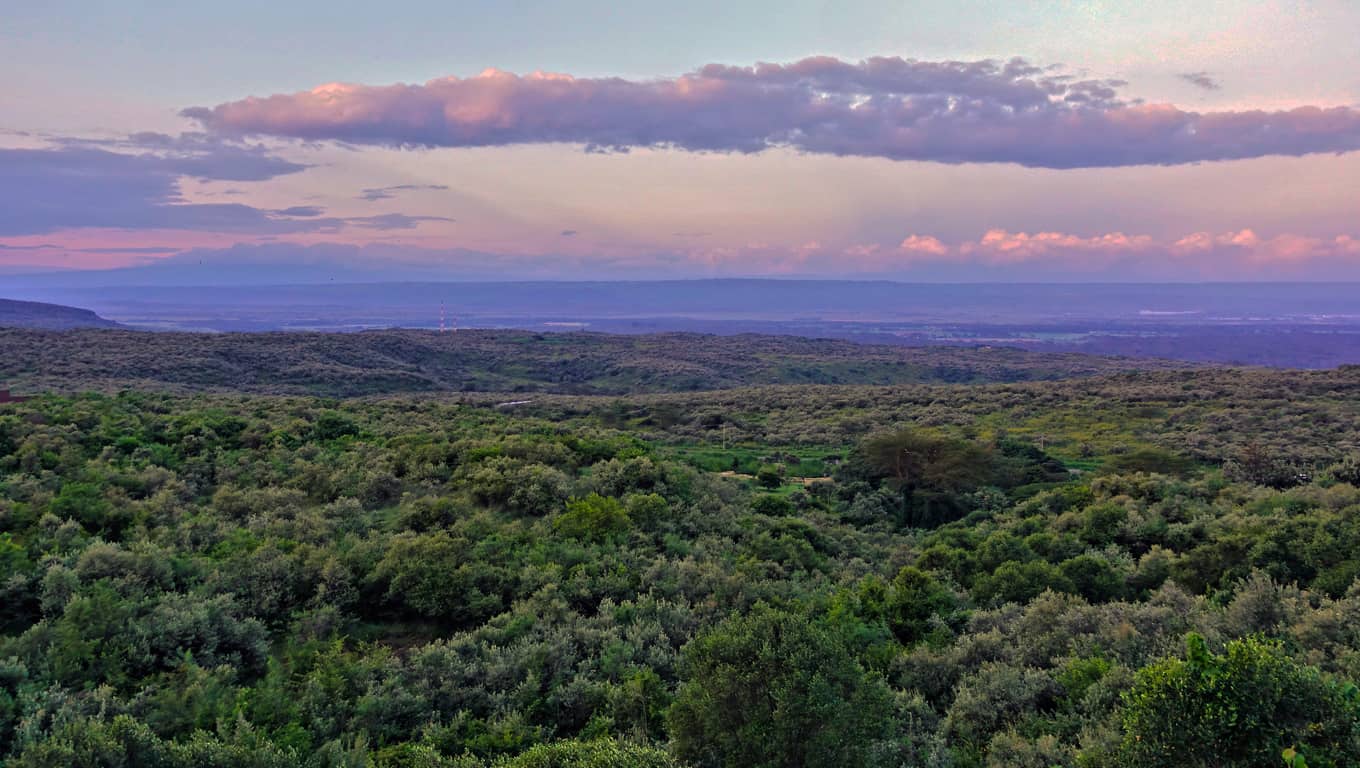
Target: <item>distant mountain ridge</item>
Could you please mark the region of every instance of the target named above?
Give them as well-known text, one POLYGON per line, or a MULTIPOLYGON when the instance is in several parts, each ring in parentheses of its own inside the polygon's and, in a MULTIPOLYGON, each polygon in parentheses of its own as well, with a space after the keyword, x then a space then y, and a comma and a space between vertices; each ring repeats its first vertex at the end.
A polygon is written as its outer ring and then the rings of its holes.
POLYGON ((91 310, 55 304, 12 300, 0 298, 0 327, 52 330, 64 330, 84 328, 121 328, 120 324, 102 317, 91 310))
MULTIPOLYGON (((147 330, 247 332, 352 331, 386 328, 438 328, 443 316, 449 326, 554 331, 575 328, 597 332, 631 334, 673 333, 790 335, 899 346, 1014 346, 1038 352, 1074 352, 1092 355, 1172 359, 1200 363, 1322 369, 1360 362, 1360 283, 1187 283, 1165 284, 1038 283, 936 284, 871 281, 732 279, 648 281, 391 282, 232 286, 82 285, 90 273, 80 273, 65 287, 40 287, 7 277, 3 288, 9 297, 89 308, 124 325, 147 330)), ((288 274, 260 268, 257 277, 284 280, 288 274)))
POLYGON ((882 280, 738 279, 611 281, 395 281, 288 283, 286 271, 257 268, 259 284, 227 285, 184 280, 170 283, 96 283, 99 273, 68 275, 50 285, 8 277, 8 293, 31 300, 91 306, 113 316, 191 316, 207 321, 243 315, 276 329, 319 319, 330 325, 372 323, 413 327, 435 321, 441 301, 454 314, 469 318, 510 317, 587 321, 608 318, 676 318, 789 320, 811 318, 827 320, 1002 323, 1090 320, 1138 322, 1147 325, 1190 322, 1214 324, 1308 319, 1338 321, 1360 318, 1355 299, 1360 283, 913 283, 882 280))

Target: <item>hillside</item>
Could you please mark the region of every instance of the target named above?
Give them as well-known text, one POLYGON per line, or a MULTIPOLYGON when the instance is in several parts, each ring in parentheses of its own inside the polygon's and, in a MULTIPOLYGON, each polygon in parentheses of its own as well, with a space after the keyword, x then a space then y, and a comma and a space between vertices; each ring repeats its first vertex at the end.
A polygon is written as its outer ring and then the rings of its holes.
POLYGON ((58 330, 64 330, 82 328, 119 328, 119 324, 101 317, 94 312, 89 310, 54 304, 12 300, 0 298, 0 328, 20 328, 58 330))
POLYGON ((1189 364, 995 348, 915 348, 774 336, 709 336, 689 334, 630 336, 577 333, 539 334, 520 331, 463 331, 446 334, 424 331, 397 330, 344 334, 302 333, 218 334, 160 333, 100 330, 63 333, 0 329, 0 379, 26 391, 109 390, 128 387, 169 391, 219 391, 337 396, 454 391, 541 392, 606 395, 708 390, 767 384, 876 384, 1017 382, 1091 376, 1133 370, 1188 368, 1189 364))

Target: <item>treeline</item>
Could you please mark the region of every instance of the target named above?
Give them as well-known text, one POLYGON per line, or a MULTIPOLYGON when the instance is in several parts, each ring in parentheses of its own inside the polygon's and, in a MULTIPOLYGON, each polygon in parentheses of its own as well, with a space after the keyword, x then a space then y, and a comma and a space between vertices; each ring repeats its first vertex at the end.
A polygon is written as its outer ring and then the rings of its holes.
POLYGON ((1230 379, 1136 379, 1092 385, 1107 411, 1062 402, 1062 389, 1026 406, 1027 389, 983 388, 975 409, 947 401, 945 388, 919 391, 912 406, 829 389, 618 400, 554 399, 522 409, 435 399, 348 401, 285 397, 53 396, 0 407, 0 757, 11 766, 877 766, 1223 766, 1360 765, 1360 529, 1360 472, 1346 446, 1347 385, 1340 372, 1295 389, 1287 411, 1254 418, 1230 379), (681 458, 680 449, 730 450, 761 435, 803 435, 807 440, 760 443, 771 464, 759 479, 724 477, 681 458), (805 485, 782 466, 794 445, 819 445, 831 474, 805 485), (1110 415, 1145 406, 1147 423, 1172 421, 1183 438, 1159 443, 1110 415), (1244 428, 1259 417, 1279 431, 1208 442, 1188 437, 1244 428), (1178 380, 1188 394, 1178 403, 1150 405, 1178 380), (1281 472, 1277 448, 1305 457, 1281 472), (1323 447, 1312 443, 1320 428, 1343 437, 1323 447), (1107 422, 1119 435, 1087 434, 1107 422))
POLYGON ((709 336, 683 333, 636 335, 469 330, 441 334, 430 331, 395 330, 358 333, 160 333, 106 330, 56 332, 0 328, 0 381, 29 392, 117 391, 126 388, 175 392, 225 392, 335 396, 352 396, 429 392, 551 392, 585 394, 692 391, 769 384, 875 384, 1007 382, 1054 379, 1151 368, 1186 368, 1189 364, 1022 351, 1015 349, 875 346, 783 336, 709 336))
MULTIPOLYGON (((655 442, 680 444, 720 442, 758 446, 852 446, 872 432, 907 424, 973 437, 1007 435, 1041 447, 1072 465, 1089 469, 1106 462, 1127 469, 1176 474, 1184 469, 1184 460, 1217 466, 1255 455, 1268 458, 1278 472, 1307 474, 1360 451, 1360 365, 1328 371, 1281 371, 1257 369, 1214 369, 1131 373, 1062 381, 970 386, 833 387, 791 386, 611 398, 540 395, 515 408, 516 412, 555 420, 594 419, 655 442)), ((504 398, 481 395, 461 395, 470 404, 493 405, 504 398)))

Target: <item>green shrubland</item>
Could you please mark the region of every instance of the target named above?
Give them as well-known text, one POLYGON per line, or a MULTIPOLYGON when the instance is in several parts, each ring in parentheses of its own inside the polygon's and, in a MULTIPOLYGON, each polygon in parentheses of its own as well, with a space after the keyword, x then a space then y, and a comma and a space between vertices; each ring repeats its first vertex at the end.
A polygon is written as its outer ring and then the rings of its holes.
POLYGON ((508 409, 498 397, 391 397, 339 400, 299 396, 143 393, 54 395, 0 407, 0 761, 13 766, 708 766, 1183 766, 1360 766, 1360 476, 1360 374, 1345 370, 1310 374, 1248 371, 1162 372, 1040 384, 894 387, 790 387, 602 398, 551 395, 508 409))

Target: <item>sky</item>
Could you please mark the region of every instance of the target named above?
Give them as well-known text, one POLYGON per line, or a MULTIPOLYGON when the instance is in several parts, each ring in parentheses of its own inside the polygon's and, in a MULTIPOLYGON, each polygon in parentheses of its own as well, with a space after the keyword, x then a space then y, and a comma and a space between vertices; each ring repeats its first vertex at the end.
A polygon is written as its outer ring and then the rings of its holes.
POLYGON ((306 265, 324 273, 514 279, 623 279, 749 276, 886 278, 935 281, 1360 280, 1360 4, 1350 0, 1034 0, 651 2, 468 0, 182 3, 159 0, 52 0, 6 8, 0 38, 0 274, 195 265, 200 273, 306 265))

